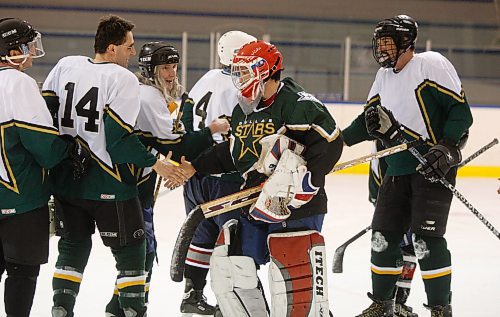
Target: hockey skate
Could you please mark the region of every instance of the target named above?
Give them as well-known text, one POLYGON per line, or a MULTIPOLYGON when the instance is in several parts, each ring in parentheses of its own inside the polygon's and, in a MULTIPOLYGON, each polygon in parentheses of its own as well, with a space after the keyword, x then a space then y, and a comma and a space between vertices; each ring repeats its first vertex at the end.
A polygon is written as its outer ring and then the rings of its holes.
POLYGON ((186 279, 186 286, 183 300, 180 307, 181 312, 183 317, 198 316, 196 315, 207 316, 212 316, 216 313, 215 307, 208 304, 206 298, 203 294, 203 290, 196 290, 193 288, 193 284, 190 279, 186 279))
POLYGON ((375 298, 371 293, 367 293, 368 297, 374 302, 359 315, 355 317, 390 317, 394 316, 394 302, 392 299, 388 300, 380 300, 375 298))
POLYGON ((418 317, 418 314, 414 313, 412 307, 406 306, 405 304, 401 303, 396 303, 394 309, 394 316, 397 317, 418 317))
POLYGON ((427 309, 431 310, 431 317, 452 317, 452 308, 450 304, 448 304, 444 306, 434 306, 432 307, 424 304, 424 305, 427 309))

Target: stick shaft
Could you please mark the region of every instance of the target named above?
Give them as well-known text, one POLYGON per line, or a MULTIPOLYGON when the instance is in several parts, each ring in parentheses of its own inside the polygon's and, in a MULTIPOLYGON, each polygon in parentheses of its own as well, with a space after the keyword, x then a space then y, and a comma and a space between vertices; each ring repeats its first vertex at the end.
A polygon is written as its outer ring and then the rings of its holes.
POLYGON ((483 153, 495 145, 499 143, 498 139, 495 138, 489 143, 478 150, 472 154, 464 160, 458 165, 458 169, 459 168, 467 164, 471 161, 476 158, 483 153))
MULTIPOLYGON (((206 218, 208 218, 252 204, 256 201, 262 188, 261 186, 257 186, 229 195, 225 196, 209 202, 205 203, 200 206, 204 213, 206 218)), ((335 172, 341 170, 376 159, 394 154, 408 149, 419 143, 408 143, 406 144, 402 144, 377 152, 343 163, 338 164, 333 168, 331 172, 335 172)))

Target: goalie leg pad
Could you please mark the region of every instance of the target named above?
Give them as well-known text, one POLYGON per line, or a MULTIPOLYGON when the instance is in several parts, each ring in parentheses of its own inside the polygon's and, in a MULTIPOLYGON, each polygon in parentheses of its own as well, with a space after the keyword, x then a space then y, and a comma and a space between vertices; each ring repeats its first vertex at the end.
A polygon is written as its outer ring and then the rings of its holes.
POLYGON ((294 232, 274 233, 269 235, 268 240, 271 262, 269 270, 270 288, 272 305, 271 312, 271 317, 311 317, 328 316, 329 312, 327 275, 326 274, 326 252, 323 237, 319 232, 312 230, 294 232))
POLYGON ((238 255, 231 255, 235 249, 241 249, 233 244, 237 243, 234 238, 238 221, 234 219, 225 223, 220 234, 210 260, 211 287, 216 297, 223 316, 230 316, 267 317, 266 306, 264 298, 261 291, 258 286, 258 280, 255 262, 251 257, 238 255))

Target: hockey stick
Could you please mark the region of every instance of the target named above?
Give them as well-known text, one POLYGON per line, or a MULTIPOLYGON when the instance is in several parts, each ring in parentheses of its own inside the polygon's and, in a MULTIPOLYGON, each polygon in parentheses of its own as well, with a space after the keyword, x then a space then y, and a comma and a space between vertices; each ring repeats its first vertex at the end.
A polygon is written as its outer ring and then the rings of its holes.
POLYGON ((343 271, 343 260, 345 252, 346 247, 355 241, 366 233, 372 229, 371 225, 370 225, 359 232, 355 235, 349 239, 335 250, 334 256, 333 259, 333 273, 342 273, 343 271))
MULTIPOLYGON (((176 282, 181 282, 183 279, 184 263, 189 247, 191 239, 199 223, 205 219, 243 207, 255 203, 261 191, 261 186, 257 186, 229 195, 225 196, 209 202, 200 205, 196 207, 189 213, 180 229, 173 251, 170 270, 171 279, 176 282)), ((332 170, 332 172, 348 168, 355 165, 367 162, 371 160, 388 156, 403 151, 420 144, 420 140, 408 143, 402 144, 353 160, 343 163, 337 164, 332 170)))
POLYGON ((460 168, 465 165, 495 145, 499 143, 498 139, 496 138, 494 138, 491 142, 481 148, 472 154, 464 160, 458 165, 458 168, 460 168))
POLYGON ((158 181, 155 188, 152 204, 153 209, 154 208, 156 201, 158 197, 159 192, 161 185, 161 184, 163 180, 162 176, 159 176, 158 181))
MULTIPOLYGON (((485 218, 465 197, 451 184, 444 178, 439 179, 439 181, 442 185, 449 189, 455 197, 461 201, 485 226, 500 240, 500 232, 487 220, 485 218)), ((417 149, 413 148, 409 148, 410 153, 423 165, 427 163, 425 159, 422 155, 417 149)), ((402 137, 398 137, 398 142, 407 143, 408 141, 402 137)))
POLYGON ((188 94, 185 92, 184 92, 181 97, 181 103, 178 111, 176 120, 174 123, 173 131, 175 132, 178 131, 180 122, 182 117, 186 99, 188 98, 188 94))
MULTIPOLYGON (((370 225, 349 239, 344 243, 338 247, 335 251, 333 259, 333 273, 343 273, 343 260, 346 248, 352 243, 358 239, 366 233, 371 230, 371 225, 370 225)), ((457 166, 460 168, 467 164, 474 159, 498 143, 498 141, 495 137, 495 139, 472 154, 464 160, 457 166)))

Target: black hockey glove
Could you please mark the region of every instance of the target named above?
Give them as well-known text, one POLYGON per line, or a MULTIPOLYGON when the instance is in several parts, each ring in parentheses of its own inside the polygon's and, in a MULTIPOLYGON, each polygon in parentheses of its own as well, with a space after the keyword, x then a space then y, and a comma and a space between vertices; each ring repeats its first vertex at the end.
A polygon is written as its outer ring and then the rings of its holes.
POLYGON ((366 127, 368 132, 371 136, 381 140, 386 147, 390 147, 393 140, 398 139, 401 135, 400 128, 401 128, 400 124, 394 117, 391 111, 384 107, 379 105, 368 107, 365 111, 365 119, 366 127))
POLYGON ((71 163, 73 170, 73 179, 77 180, 84 176, 88 169, 90 163, 91 157, 89 150, 81 145, 79 142, 69 135, 62 135, 63 138, 70 143, 68 151, 69 153, 69 159, 71 163))
POLYGON ((430 148, 428 152, 424 156, 427 164, 419 164, 417 167, 417 171, 430 181, 435 182, 444 177, 449 171, 453 167, 459 164, 461 160, 461 153, 458 147, 442 139, 438 144, 430 148))

